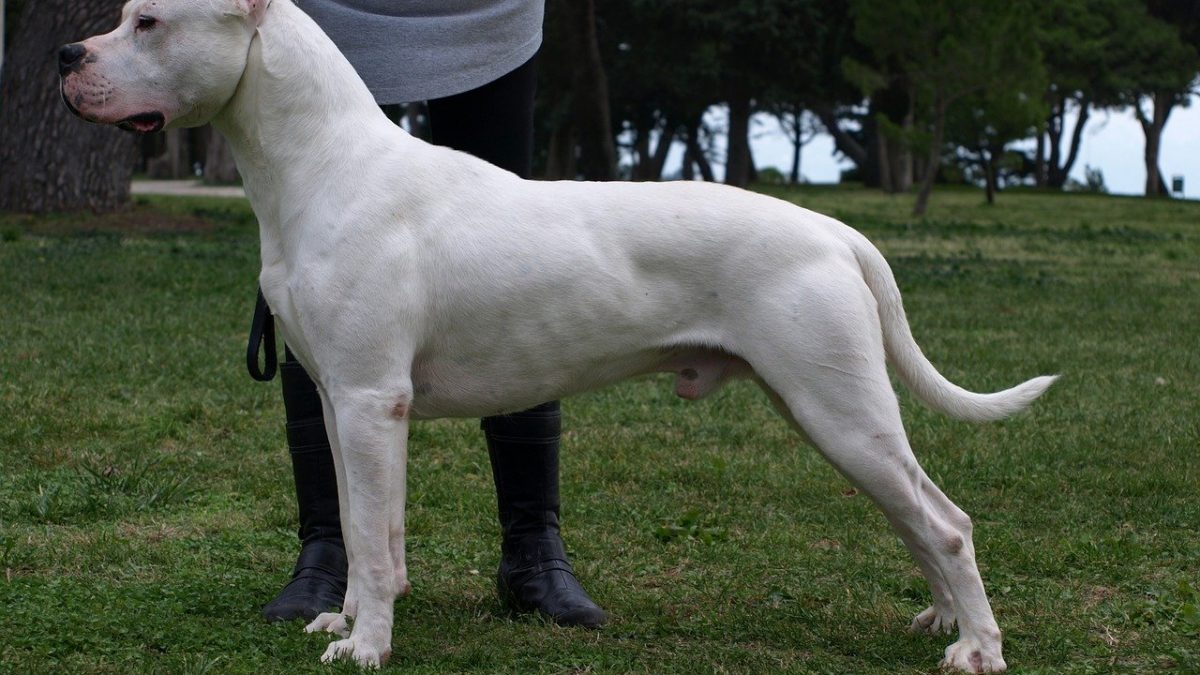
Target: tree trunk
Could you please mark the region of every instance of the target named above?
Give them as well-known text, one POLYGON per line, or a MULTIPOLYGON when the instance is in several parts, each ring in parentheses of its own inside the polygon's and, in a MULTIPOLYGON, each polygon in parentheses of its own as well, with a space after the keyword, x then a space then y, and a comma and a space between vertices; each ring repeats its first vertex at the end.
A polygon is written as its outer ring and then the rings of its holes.
POLYGON ((1075 127, 1070 133, 1070 150, 1067 154, 1067 160, 1062 162, 1062 168, 1058 169, 1062 177, 1062 182, 1056 186, 1061 187, 1067 183, 1067 176, 1075 165, 1075 160, 1079 160, 1079 148, 1084 140, 1084 128, 1087 124, 1087 119, 1092 113, 1092 103, 1086 97, 1079 100, 1079 115, 1075 119, 1075 127))
POLYGON ((572 99, 576 141, 579 147, 578 168, 582 178, 590 180, 614 180, 617 176, 617 163, 613 137, 607 80, 601 59, 596 29, 595 0, 559 0, 557 6, 571 32, 570 42, 576 67, 572 79, 572 99))
POLYGON ((913 216, 923 216, 926 211, 933 184, 940 166, 941 150, 944 134, 946 111, 946 104, 939 100, 935 105, 935 114, 933 136, 925 164, 919 193, 912 212, 913 216))
POLYGON ((225 184, 231 184, 239 182, 239 175, 233 155, 228 143, 223 135, 213 129, 208 145, 206 161, 204 171, 203 182, 210 185, 225 184))
POLYGON ((694 116, 693 121, 688 129, 687 143, 684 162, 684 180, 694 180, 693 166, 698 169, 703 180, 709 182, 714 182, 715 178, 710 164, 699 141, 699 135, 703 111, 694 116))
POLYGON ((916 96, 914 87, 904 82, 895 82, 875 94, 871 102, 870 113, 876 139, 876 158, 879 187, 890 193, 906 192, 912 186, 913 158, 910 146, 915 113, 914 108, 916 96))
POLYGON ((423 101, 421 102, 413 102, 406 105, 404 109, 403 115, 408 125, 410 134, 415 137, 427 141, 431 141, 431 128, 429 122, 428 105, 423 101))
POLYGON ((715 182, 715 176, 711 165, 702 149, 697 145, 694 150, 694 161, 702 179, 707 182, 715 182))
MULTIPOLYGON (((887 192, 895 194, 906 192, 911 189, 914 178, 914 162, 912 150, 905 139, 892 137, 882 131, 877 134, 880 187, 887 192)), ((906 132, 911 131, 912 121, 911 117, 906 117, 903 122, 903 127, 906 132)))
POLYGON ((655 148, 650 167, 643 177, 647 180, 660 180, 670 149, 673 144, 677 130, 673 121, 668 116, 664 121, 655 148))
POLYGON ((751 165, 751 158, 749 144, 749 128, 751 107, 749 97, 740 94, 731 97, 729 104, 729 127, 727 139, 727 154, 725 184, 741 187, 745 187, 750 183, 751 165))
POLYGON ((889 139, 894 146, 890 156, 893 162, 892 173, 894 191, 898 193, 908 192, 912 187, 914 180, 914 158, 909 139, 912 134, 915 123, 915 95, 910 95, 908 108, 905 113, 901 124, 905 137, 900 139, 889 139))
POLYGON ((633 121, 635 135, 632 154, 633 164, 630 171, 630 178, 634 180, 644 180, 643 175, 648 169, 651 161, 650 139, 655 127, 653 120, 648 120, 633 121))
POLYGON ((889 191, 896 193, 902 193, 910 190, 914 181, 914 160, 913 153, 907 142, 896 139, 887 139, 890 147, 889 158, 891 162, 891 170, 892 184, 889 191))
POLYGON ((894 88, 887 93, 873 109, 877 152, 879 187, 892 194, 907 192, 913 185, 914 165, 913 153, 910 146, 915 117, 914 104, 915 96, 911 91, 894 88), (891 130, 899 126, 899 134, 891 130))
POLYGON ((1046 170, 1046 163, 1044 158, 1046 139, 1046 129, 1039 129, 1036 140, 1034 166, 1034 174, 1035 186, 1041 188, 1045 188, 1047 179, 1046 170))
POLYGON ((150 159, 146 164, 146 172, 149 177, 155 179, 178 179, 192 176, 189 159, 187 138, 188 130, 184 129, 172 129, 166 131, 162 134, 165 147, 161 154, 150 159))
POLYGON ((797 119, 795 133, 792 139, 793 150, 791 167, 789 176, 791 184, 800 184, 800 179, 801 156, 803 143, 801 130, 799 126, 800 122, 797 119))
POLYGON ((996 184, 996 165, 995 158, 996 154, 990 148, 980 148, 980 155, 983 160, 985 173, 985 181, 986 203, 993 206, 995 202, 996 184))
POLYGON ((1144 161, 1146 172, 1145 195, 1153 197, 1170 196, 1158 166, 1162 133, 1174 105, 1174 98, 1170 92, 1155 92, 1149 96, 1153 107, 1150 119, 1146 117, 1139 104, 1135 103, 1133 108, 1145 134, 1144 161))
POLYGON ((669 119, 664 116, 654 121, 644 130, 638 130, 638 162, 634 168, 633 179, 640 181, 650 181, 659 180, 661 176, 663 165, 674 137, 674 128, 669 119), (657 131, 658 138, 651 151, 651 141, 657 131))
POLYGON ((172 178, 183 178, 190 177, 192 173, 190 166, 190 157, 187 151, 187 136, 190 130, 184 129, 174 129, 167 132, 167 157, 172 178))
POLYGON ((775 115, 781 130, 785 133, 792 147, 791 163, 787 178, 788 183, 799 184, 800 163, 802 147, 807 141, 804 137, 803 118, 805 111, 804 105, 800 103, 789 103, 780 105, 775 115))
POLYGON ((0 211, 38 212, 90 210, 98 212, 118 210, 128 205, 136 137, 113 127, 87 124, 70 113, 59 95, 56 55, 57 46, 112 29, 118 21, 120 4, 104 0, 45 0, 25 5, 0 75, 0 168, 0 211))
POLYGON ((1059 166, 1063 128, 1063 118, 1065 110, 1065 99, 1060 95, 1052 105, 1050 114, 1047 121, 1047 126, 1049 150, 1049 156, 1047 160, 1047 185, 1051 186, 1054 175, 1059 166))
POLYGON ((564 120, 561 124, 557 125, 552 131, 548 145, 545 178, 549 180, 576 180, 578 176, 576 165, 576 149, 573 124, 568 120, 564 120))
POLYGON ((879 126, 876 122, 875 127, 877 131, 875 135, 876 144, 877 148, 876 153, 876 161, 878 180, 878 187, 882 189, 886 192, 895 192, 892 188, 893 182, 892 171, 891 173, 892 163, 889 151, 889 144, 883 133, 878 133, 879 126))
POLYGON ((849 159, 859 168, 860 172, 868 172, 870 163, 867 150, 852 136, 840 128, 833 106, 825 105, 813 107, 813 112, 815 113, 825 129, 834 139, 836 149, 849 159))
POLYGON ((1051 141, 1053 145, 1045 185, 1060 190, 1065 184, 1070 171, 1078 156, 1081 141, 1082 133, 1090 115, 1090 104, 1087 98, 1078 100, 1079 113, 1071 133, 1070 146, 1065 160, 1060 163, 1062 148, 1061 136, 1064 131, 1065 102, 1060 110, 1054 137, 1051 141))

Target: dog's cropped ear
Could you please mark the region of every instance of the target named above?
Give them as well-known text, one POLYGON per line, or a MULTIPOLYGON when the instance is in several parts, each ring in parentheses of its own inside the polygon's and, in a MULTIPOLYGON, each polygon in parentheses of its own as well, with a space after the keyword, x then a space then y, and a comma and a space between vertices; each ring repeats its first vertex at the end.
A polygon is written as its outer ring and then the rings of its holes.
POLYGON ((251 19, 255 25, 260 25, 265 14, 266 10, 270 3, 270 0, 233 0, 236 12, 251 19))

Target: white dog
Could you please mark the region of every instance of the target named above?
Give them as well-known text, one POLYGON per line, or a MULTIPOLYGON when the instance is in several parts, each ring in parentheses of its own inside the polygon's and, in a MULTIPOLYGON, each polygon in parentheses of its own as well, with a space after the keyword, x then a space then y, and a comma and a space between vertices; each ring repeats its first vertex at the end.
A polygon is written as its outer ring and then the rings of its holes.
POLYGON ((776 199, 721 186, 692 183, 528 182, 466 154, 422 143, 390 122, 335 45, 289 0, 131 0, 116 30, 61 50, 63 99, 83 118, 145 132, 212 122, 230 141, 261 229, 261 285, 287 342, 319 386, 335 456, 350 571, 344 614, 323 614, 306 628, 341 633, 322 657, 378 666, 390 653, 394 599, 408 590, 404 538, 406 443, 409 420, 453 416, 477 417, 512 411, 649 372, 675 372, 678 395, 700 399, 730 377, 750 377, 827 459, 876 502, 917 560, 932 589, 933 604, 914 618, 913 629, 961 634, 945 651, 944 666, 975 672, 1003 671, 1000 635, 975 564, 970 521, 926 476, 912 455, 886 369, 889 360, 905 384, 928 406, 961 419, 993 420, 1018 412, 1044 391, 1055 378, 1039 377, 1002 392, 984 395, 964 391, 941 376, 913 342, 890 267, 868 240, 841 223, 776 199))

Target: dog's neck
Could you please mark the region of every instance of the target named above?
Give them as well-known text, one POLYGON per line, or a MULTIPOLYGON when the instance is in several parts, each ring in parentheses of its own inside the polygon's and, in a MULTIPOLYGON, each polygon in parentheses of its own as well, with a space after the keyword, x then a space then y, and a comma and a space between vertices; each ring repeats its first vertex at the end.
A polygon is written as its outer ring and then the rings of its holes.
MULTIPOLYGON (((249 198, 262 227, 264 263, 268 259, 267 240, 283 245, 283 232, 279 229, 304 220, 305 198, 330 183, 328 176, 365 170, 365 158, 388 152, 393 144, 419 143, 400 130, 381 112, 369 90, 347 60, 318 26, 289 0, 273 0, 249 49, 247 65, 233 98, 211 123, 228 139, 249 198), (372 139, 371 148, 364 139, 372 139)), ((350 186, 354 181, 335 181, 350 186)))

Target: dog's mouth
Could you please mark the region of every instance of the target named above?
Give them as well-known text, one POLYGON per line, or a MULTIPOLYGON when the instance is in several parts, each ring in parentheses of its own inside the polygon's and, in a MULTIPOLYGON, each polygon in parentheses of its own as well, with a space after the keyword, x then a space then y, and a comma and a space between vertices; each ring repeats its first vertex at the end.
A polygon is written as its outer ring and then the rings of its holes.
POLYGON ((71 113, 82 119, 86 119, 76 106, 71 102, 63 85, 60 83, 60 95, 63 101, 71 113))
POLYGON ((117 122, 116 126, 124 130, 139 133, 146 134, 155 133, 161 130, 165 124, 165 117, 163 113, 155 111, 149 112, 141 113, 127 117, 117 122))
MULTIPOLYGON (((162 130, 165 125, 165 115, 158 111, 150 111, 141 113, 124 118, 114 123, 117 127, 127 131, 144 134, 155 133, 162 130)), ((60 96, 72 114, 82 119, 96 123, 104 123, 91 116, 84 114, 79 108, 77 103, 80 98, 78 95, 74 103, 66 92, 65 79, 60 84, 60 96)))

